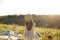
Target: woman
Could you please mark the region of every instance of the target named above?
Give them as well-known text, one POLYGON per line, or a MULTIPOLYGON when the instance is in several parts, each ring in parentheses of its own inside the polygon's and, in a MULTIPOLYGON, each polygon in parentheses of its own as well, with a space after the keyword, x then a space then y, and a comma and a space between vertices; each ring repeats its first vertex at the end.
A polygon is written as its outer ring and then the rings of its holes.
POLYGON ((35 23, 33 21, 33 19, 31 15, 27 15, 26 17, 25 15, 25 24, 26 28, 24 32, 25 40, 40 40, 38 35, 37 35, 35 31, 34 33, 34 29, 35 23))

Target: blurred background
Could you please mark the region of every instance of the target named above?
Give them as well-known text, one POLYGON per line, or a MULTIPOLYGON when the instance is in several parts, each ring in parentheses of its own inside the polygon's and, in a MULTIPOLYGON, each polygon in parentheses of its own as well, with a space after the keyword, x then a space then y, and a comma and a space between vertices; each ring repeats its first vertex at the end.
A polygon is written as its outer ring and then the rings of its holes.
POLYGON ((38 32, 37 33, 42 35, 42 40, 48 40, 46 36, 47 34, 51 34, 53 40, 60 40, 60 0, 0 0, 0 33, 1 33, 5 30, 9 30, 13 31, 18 34, 23 34, 23 33, 25 29, 25 20, 24 19, 25 15, 27 15, 28 14, 33 16, 33 19, 36 24, 35 29, 34 27, 34 31, 38 32))
MULTIPOLYGON (((36 25, 34 29, 34 31, 38 32, 37 33, 42 35, 41 38, 42 36, 42 40, 47 40, 46 35, 51 34, 51 35, 53 38, 53 40, 60 40, 60 15, 38 15, 32 14, 34 22, 36 23, 36 25)), ((4 30, 10 30, 16 32, 18 34, 23 34, 23 33, 25 29, 25 20, 24 19, 25 15, 6 15, 4 16, 0 16, 0 33, 4 30)))
MULTIPOLYGON (((37 27, 41 27, 48 28, 60 29, 60 15, 38 15, 32 14, 34 22, 35 22, 37 27)), ((23 23, 25 23, 24 19, 25 15, 9 15, 5 16, 0 16, 0 24, 13 24, 14 23, 15 24, 24 26, 25 24, 23 23)))

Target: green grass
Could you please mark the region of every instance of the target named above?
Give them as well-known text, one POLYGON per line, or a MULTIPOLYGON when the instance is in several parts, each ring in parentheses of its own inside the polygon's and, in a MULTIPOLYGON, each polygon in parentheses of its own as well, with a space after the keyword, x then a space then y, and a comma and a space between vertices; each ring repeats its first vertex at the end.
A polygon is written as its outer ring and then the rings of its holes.
MULTIPOLYGON (((43 28, 35 27, 34 30, 38 33, 42 35, 42 40, 47 40, 46 35, 48 33, 50 33, 52 35, 53 39, 54 40, 60 40, 60 30, 56 29, 48 28, 43 28)), ((25 29, 25 26, 20 26, 13 24, 9 25, 5 24, 0 24, 0 32, 2 32, 4 30, 12 30, 16 32, 17 33, 21 33, 22 34, 25 29)))

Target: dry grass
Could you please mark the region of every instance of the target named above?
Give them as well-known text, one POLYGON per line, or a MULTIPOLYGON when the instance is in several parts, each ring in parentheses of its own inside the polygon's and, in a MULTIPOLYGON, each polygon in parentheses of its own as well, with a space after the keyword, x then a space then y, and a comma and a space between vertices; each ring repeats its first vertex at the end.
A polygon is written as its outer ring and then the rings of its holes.
MULTIPOLYGON (((34 30, 38 33, 42 35, 42 40, 46 40, 48 39, 44 36, 48 33, 52 34, 53 38, 53 40, 60 40, 60 30, 56 29, 45 28, 41 28, 35 27, 34 30)), ((25 29, 25 26, 12 25, 0 24, 0 32, 2 32, 4 30, 12 30, 16 32, 17 33, 21 33, 22 34, 25 29)))

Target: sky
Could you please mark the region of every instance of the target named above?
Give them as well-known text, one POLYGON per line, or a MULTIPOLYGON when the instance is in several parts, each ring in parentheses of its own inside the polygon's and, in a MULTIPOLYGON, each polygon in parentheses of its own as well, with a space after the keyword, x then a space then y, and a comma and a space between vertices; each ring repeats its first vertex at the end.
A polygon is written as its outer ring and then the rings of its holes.
POLYGON ((60 15, 60 0, 0 0, 0 15, 8 15, 19 14, 17 15, 22 14, 31 14, 44 15, 56 15, 54 14, 58 15, 56 14, 60 15))

